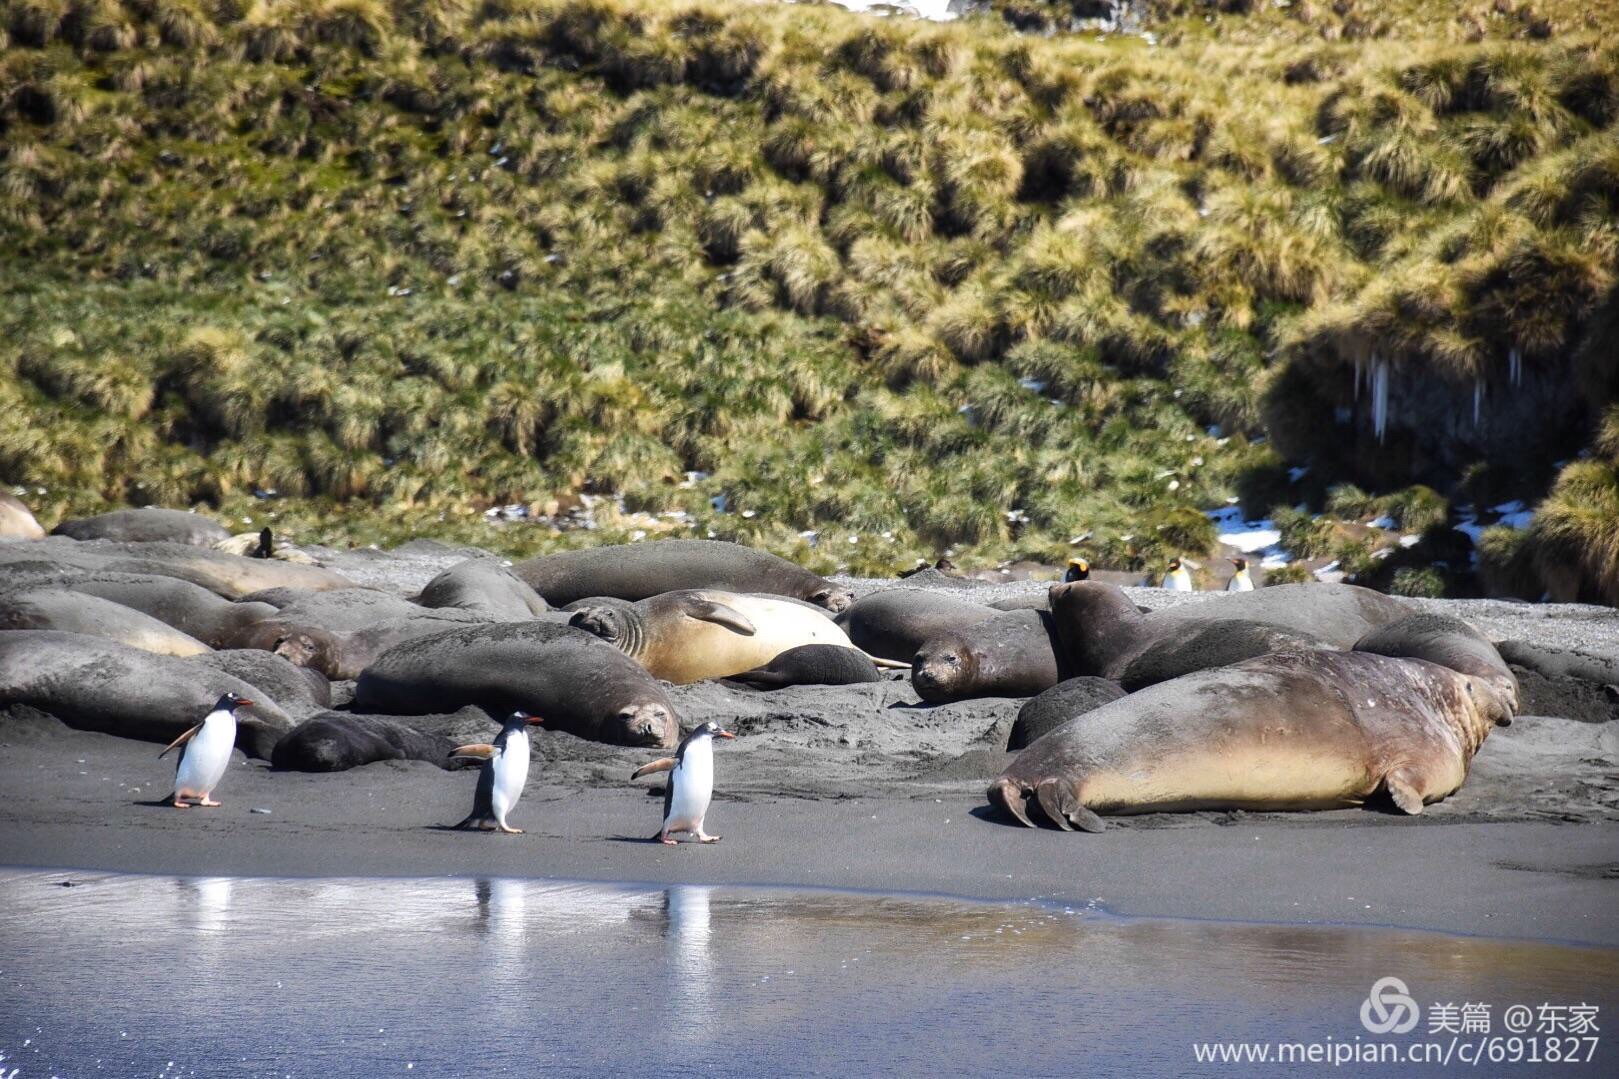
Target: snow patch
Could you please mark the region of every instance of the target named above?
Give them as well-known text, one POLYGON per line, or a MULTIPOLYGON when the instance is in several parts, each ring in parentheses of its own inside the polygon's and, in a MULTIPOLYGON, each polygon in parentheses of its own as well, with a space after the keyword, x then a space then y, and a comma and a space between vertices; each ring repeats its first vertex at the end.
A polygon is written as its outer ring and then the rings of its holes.
POLYGON ((1204 512, 1215 523, 1219 542, 1234 548, 1247 555, 1259 555, 1263 568, 1278 568, 1286 565, 1292 560, 1290 554, 1280 546, 1280 532, 1271 519, 1244 520, 1239 506, 1229 505, 1204 512))

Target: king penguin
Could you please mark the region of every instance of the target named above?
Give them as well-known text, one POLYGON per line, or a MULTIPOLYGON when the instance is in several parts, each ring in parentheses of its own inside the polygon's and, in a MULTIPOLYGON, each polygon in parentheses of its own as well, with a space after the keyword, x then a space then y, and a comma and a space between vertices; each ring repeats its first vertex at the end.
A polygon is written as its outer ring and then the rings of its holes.
POLYGON ((1089 579, 1090 573, 1090 566, 1085 559, 1075 558, 1068 560, 1067 567, 1063 580, 1069 582, 1083 581, 1089 579))
POLYGON ((663 822, 659 833, 653 838, 667 845, 676 845, 671 833, 684 832, 693 835, 702 843, 718 842, 723 837, 707 835, 703 830, 703 821, 713 793, 713 741, 715 737, 731 739, 736 736, 711 721, 700 725, 682 740, 674 757, 657 760, 639 768, 632 775, 632 779, 660 771, 671 771, 665 791, 663 822))
POLYGON ((1240 558, 1229 559, 1237 570, 1226 586, 1226 592, 1236 592, 1253 591, 1255 587, 1249 573, 1249 565, 1246 559, 1240 558))
POLYGON ((1173 558, 1168 565, 1168 571, 1163 578, 1161 587, 1174 591, 1189 592, 1194 591, 1192 580, 1188 571, 1184 567, 1180 558, 1173 558))
POLYGON ((201 723, 184 732, 161 752, 158 759, 179 748, 174 791, 168 800, 176 808, 189 808, 188 800, 205 807, 216 807, 223 804, 209 797, 227 769, 235 742, 237 725, 234 710, 255 703, 228 691, 217 702, 201 723))
POLYGON ((525 785, 530 763, 530 742, 527 727, 542 725, 543 719, 516 710, 506 720, 492 744, 474 744, 456 747, 451 758, 474 758, 483 760, 475 793, 473 811, 455 827, 464 829, 475 826, 485 831, 494 830, 508 834, 522 834, 522 830, 508 825, 507 816, 517 803, 525 785))

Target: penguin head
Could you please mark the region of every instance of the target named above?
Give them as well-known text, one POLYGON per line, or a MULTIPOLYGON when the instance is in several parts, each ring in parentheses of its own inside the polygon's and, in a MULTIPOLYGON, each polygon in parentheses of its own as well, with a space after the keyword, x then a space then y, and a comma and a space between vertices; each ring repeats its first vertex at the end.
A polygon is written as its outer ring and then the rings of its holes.
POLYGON ((236 709, 253 705, 255 702, 232 692, 226 692, 216 703, 214 711, 234 712, 236 709))
POLYGON ((516 726, 543 726, 543 718, 518 710, 511 713, 506 720, 507 725, 516 726))
POLYGON ((702 736, 732 739, 736 737, 733 733, 723 729, 716 723, 708 720, 693 731, 694 736, 702 736))
POLYGON ((1239 573, 1248 570, 1248 563, 1246 559, 1240 558, 1233 558, 1229 560, 1234 566, 1239 573))
POLYGON ((1168 567, 1169 571, 1172 572, 1178 571, 1183 567, 1180 559, 1177 557, 1170 560, 1168 567))
POLYGON ((1081 558, 1068 559, 1067 570, 1064 578, 1064 582, 1082 581, 1088 579, 1090 571, 1088 562, 1081 558))

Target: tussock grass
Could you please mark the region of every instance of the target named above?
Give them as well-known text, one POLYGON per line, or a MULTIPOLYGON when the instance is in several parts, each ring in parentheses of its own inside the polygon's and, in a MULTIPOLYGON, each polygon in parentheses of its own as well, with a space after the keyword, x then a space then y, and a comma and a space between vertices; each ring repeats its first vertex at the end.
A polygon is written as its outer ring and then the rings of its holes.
POLYGON ((1160 47, 1084 34, 1025 39, 987 19, 942 26, 861 17, 829 7, 686 0, 295 0, 222 4, 193 0, 0 0, 0 405, 24 421, 0 431, 0 477, 50 487, 47 513, 115 500, 230 503, 273 488, 333 528, 330 506, 364 507, 377 521, 455 520, 495 503, 609 495, 640 523, 677 520, 685 534, 738 536, 828 562, 884 572, 952 548, 996 560, 1020 550, 1061 550, 1086 531, 1097 557, 1137 568, 1211 546, 1202 514, 1258 462, 1273 387, 1305 385, 1286 450, 1330 467, 1334 409, 1354 403, 1352 369, 1378 354, 1407 377, 1449 384, 1466 409, 1475 378, 1499 385, 1509 361, 1544 380, 1613 350, 1601 306, 1614 287, 1619 51, 1572 4, 1436 15, 1418 5, 1309 5, 1218 14, 1151 4, 1160 47))

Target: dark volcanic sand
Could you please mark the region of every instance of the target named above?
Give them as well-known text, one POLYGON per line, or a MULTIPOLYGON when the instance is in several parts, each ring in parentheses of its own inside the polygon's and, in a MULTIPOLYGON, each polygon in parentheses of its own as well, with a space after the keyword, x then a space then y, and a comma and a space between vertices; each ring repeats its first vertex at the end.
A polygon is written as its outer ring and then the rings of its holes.
MULTIPOLYGON (((922 707, 902 674, 876 683, 761 693, 712 683, 673 690, 685 724, 715 718, 741 736, 717 749, 718 794, 707 825, 724 843, 668 849, 645 841, 659 825, 661 777, 630 783, 629 772, 655 755, 539 731, 527 792, 512 817, 523 837, 444 831, 468 812, 476 775, 420 763, 385 763, 336 774, 275 773, 262 762, 238 762, 218 790, 224 808, 179 811, 145 803, 167 794, 173 765, 155 760, 159 746, 67 729, 50 719, 0 720, 0 863, 178 874, 396 876, 485 874, 667 883, 751 883, 926 891, 990 898, 1051 897, 1099 904, 1129 914, 1267 921, 1359 923, 1619 944, 1619 722, 1593 708, 1586 720, 1527 715, 1489 737, 1463 790, 1414 819, 1372 809, 1305 814, 1201 813, 1112 818, 1107 833, 1092 836, 1012 827, 990 814, 982 794, 987 783, 1012 757, 1001 750, 1021 700, 985 700, 922 707)), ((1473 620, 1491 636, 1603 651, 1619 649, 1619 611, 1482 602, 1440 605, 1473 620)), ((402 555, 356 552, 333 556, 331 566, 364 583, 408 594, 462 554, 436 544, 415 544, 402 555)), ((1131 593, 1143 605, 1218 601, 1141 588, 1131 593)), ((1022 584, 966 586, 987 601, 1044 589, 1022 584)), ((468 719, 464 736, 484 741, 496 727, 468 719)), ((851 581, 863 593, 879 582, 851 581)))

